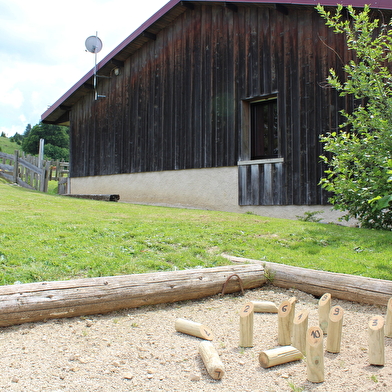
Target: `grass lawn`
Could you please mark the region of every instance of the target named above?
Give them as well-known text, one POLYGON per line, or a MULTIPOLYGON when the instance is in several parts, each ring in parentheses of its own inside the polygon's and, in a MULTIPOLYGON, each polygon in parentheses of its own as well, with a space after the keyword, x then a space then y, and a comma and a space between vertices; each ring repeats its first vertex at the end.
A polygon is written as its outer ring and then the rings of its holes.
POLYGON ((0 181, 0 284, 12 284, 17 281, 24 283, 38 281, 137 273, 224 265, 230 263, 221 256, 222 252, 232 255, 322 270, 360 275, 377 278, 392 279, 390 263, 392 256, 392 232, 343 227, 336 225, 268 218, 255 215, 146 206, 70 198, 31 191, 0 181))
POLYGON ((9 138, 4 137, 0 137, 0 151, 5 153, 13 155, 16 149, 17 150, 21 150, 21 146, 16 143, 10 141, 9 138))

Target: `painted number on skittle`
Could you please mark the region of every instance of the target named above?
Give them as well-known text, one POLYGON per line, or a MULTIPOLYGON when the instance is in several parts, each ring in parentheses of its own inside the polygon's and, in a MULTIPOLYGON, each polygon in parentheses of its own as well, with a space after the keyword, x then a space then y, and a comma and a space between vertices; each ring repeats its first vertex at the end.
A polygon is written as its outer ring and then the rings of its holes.
POLYGON ((311 333, 311 337, 315 339, 316 339, 320 338, 321 334, 320 336, 320 331, 318 330, 313 330, 311 333))

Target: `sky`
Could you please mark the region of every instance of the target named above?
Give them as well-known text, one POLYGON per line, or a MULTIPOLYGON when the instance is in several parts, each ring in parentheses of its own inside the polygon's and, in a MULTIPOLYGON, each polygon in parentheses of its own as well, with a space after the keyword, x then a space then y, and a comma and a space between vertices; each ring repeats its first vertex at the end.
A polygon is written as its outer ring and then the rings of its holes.
POLYGON ((42 113, 94 67, 94 54, 86 52, 85 39, 97 33, 104 45, 98 56, 98 63, 151 16, 169 1, 167 0, 150 0, 146 1, 126 0, 69 0, 62 2, 51 0, 0 0, 0 135, 3 131, 8 137, 16 133, 23 134, 28 124, 35 125, 39 123, 42 113))

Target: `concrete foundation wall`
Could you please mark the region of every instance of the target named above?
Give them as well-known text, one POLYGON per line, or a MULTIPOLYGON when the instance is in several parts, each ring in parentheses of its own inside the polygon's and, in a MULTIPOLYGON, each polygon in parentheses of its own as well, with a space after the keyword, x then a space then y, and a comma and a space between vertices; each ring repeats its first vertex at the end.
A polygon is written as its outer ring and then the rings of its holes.
POLYGON ((305 212, 323 210, 324 212, 317 215, 318 219, 322 217, 324 222, 333 222, 337 223, 341 213, 331 210, 331 206, 238 206, 238 167, 233 167, 217 168, 181 170, 99 176, 76 178, 70 178, 70 194, 120 194, 120 202, 124 202, 165 206, 214 210, 243 213, 250 212, 263 216, 291 219, 298 219, 297 216, 304 216, 305 212))

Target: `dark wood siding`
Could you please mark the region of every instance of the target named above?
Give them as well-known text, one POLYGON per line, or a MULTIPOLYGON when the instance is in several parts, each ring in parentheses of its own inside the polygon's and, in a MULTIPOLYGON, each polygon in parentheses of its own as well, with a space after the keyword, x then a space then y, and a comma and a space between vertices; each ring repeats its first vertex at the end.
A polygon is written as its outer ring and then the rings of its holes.
POLYGON ((223 4, 194 4, 193 10, 187 10, 126 60, 119 76, 112 75, 111 79, 98 79, 99 93, 107 96, 95 102, 92 93, 81 99, 71 110, 71 176, 77 177, 153 171, 235 166, 239 159, 246 159, 249 154, 244 139, 248 137, 249 130, 243 119, 244 102, 271 94, 277 94, 278 105, 279 151, 284 163, 239 167, 239 204, 325 204, 328 197, 318 184, 323 172, 319 157, 322 151, 318 135, 338 127, 338 111, 346 104, 333 90, 322 88, 330 67, 342 68, 339 58, 329 47, 333 47, 343 58, 347 55, 342 38, 328 29, 313 7, 287 6, 288 15, 270 5, 240 4, 236 13, 223 4))
POLYGON ((283 184, 284 174, 284 163, 269 163, 267 164, 259 164, 239 166, 239 195, 240 205, 284 205, 288 204, 284 192, 281 192, 281 185, 283 184), (254 186, 254 184, 259 184, 258 186, 254 186))

